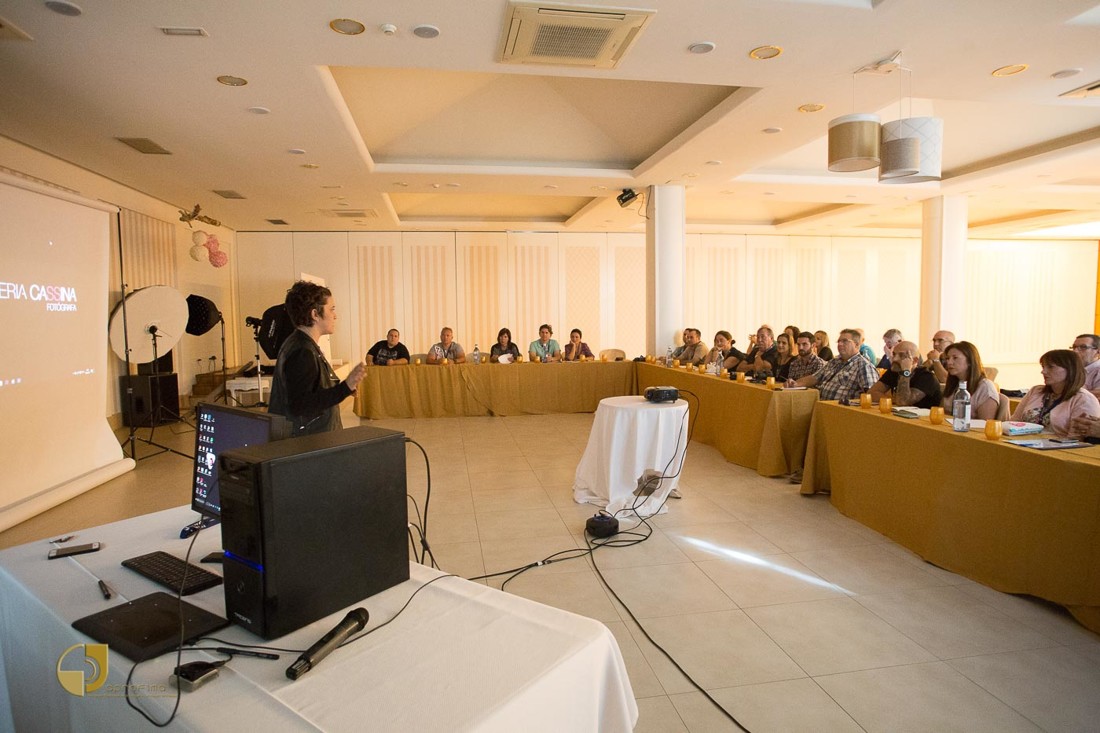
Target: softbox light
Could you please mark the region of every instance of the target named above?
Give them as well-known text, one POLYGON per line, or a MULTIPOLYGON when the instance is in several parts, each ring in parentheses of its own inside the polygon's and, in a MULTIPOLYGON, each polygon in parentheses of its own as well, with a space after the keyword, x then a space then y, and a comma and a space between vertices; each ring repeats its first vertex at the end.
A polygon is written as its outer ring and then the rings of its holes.
POLYGON ((188 319, 185 330, 189 335, 200 336, 206 333, 216 326, 222 319, 222 315, 214 302, 199 295, 192 294, 187 296, 188 319))
POLYGON ((283 304, 277 304, 267 309, 263 314, 261 326, 258 335, 259 344, 269 359, 277 359, 280 347, 295 329, 294 325, 283 304))

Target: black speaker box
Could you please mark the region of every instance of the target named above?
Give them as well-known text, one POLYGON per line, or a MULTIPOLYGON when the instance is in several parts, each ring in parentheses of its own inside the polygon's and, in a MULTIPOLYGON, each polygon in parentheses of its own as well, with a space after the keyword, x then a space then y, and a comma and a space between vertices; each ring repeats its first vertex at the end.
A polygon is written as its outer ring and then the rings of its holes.
POLYGON ((266 639, 279 637, 409 579, 404 434, 372 427, 357 427, 223 452, 218 459, 222 509, 223 568, 226 616, 229 620, 266 639))
POLYGON ((119 380, 121 405, 124 425, 128 427, 150 427, 179 421, 179 400, 177 374, 173 374, 121 376, 119 380), (132 412, 131 401, 127 393, 128 387, 133 389, 132 412))
POLYGON ((170 351, 154 361, 137 364, 137 373, 140 375, 151 375, 155 373, 161 375, 166 375, 174 372, 174 363, 173 352, 170 351))

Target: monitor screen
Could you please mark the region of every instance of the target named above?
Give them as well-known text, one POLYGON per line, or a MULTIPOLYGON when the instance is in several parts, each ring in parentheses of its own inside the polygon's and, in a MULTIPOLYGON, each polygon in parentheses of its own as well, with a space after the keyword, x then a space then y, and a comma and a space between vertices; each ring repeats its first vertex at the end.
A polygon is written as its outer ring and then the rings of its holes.
POLYGON ((219 517, 221 512, 221 501, 218 481, 217 458, 222 452, 266 443, 289 437, 290 424, 283 416, 208 403, 201 403, 195 408, 196 430, 196 439, 192 489, 192 509, 206 516, 219 517))

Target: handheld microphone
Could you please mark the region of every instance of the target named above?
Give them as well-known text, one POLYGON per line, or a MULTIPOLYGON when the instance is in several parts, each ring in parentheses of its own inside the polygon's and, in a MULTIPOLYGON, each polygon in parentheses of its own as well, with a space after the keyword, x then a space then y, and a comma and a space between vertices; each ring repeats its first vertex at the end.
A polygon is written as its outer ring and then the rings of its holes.
POLYGON ((341 622, 306 651, 286 670, 286 677, 295 681, 315 666, 351 636, 360 631, 367 625, 369 614, 365 608, 359 607, 349 612, 341 622))

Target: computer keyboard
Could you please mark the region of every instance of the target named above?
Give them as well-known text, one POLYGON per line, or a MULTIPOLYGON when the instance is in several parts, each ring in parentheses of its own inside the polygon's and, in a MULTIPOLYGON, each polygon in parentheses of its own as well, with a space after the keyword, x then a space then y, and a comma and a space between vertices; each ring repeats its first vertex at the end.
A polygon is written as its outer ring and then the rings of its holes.
POLYGON ((184 581, 184 571, 186 567, 186 585, 183 586, 182 595, 190 595, 223 583, 221 577, 202 568, 162 551, 157 551, 125 560, 122 565, 175 592, 179 592, 184 581))

